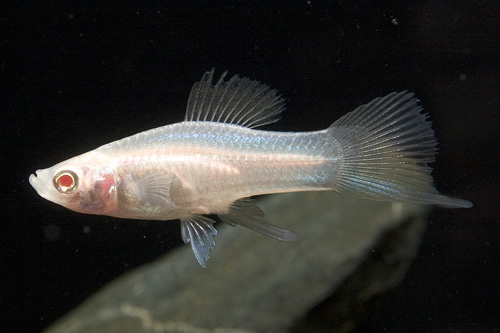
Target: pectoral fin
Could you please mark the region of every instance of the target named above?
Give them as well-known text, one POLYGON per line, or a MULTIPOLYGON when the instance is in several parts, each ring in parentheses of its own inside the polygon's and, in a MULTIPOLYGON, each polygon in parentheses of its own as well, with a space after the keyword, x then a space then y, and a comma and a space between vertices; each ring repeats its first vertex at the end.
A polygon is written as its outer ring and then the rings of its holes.
POLYGON ((298 240, 298 236, 293 231, 281 228, 266 222, 264 218, 264 214, 260 208, 253 203, 253 200, 249 199, 241 199, 233 203, 228 213, 219 216, 221 220, 233 226, 239 225, 262 234, 281 241, 290 242, 294 242, 298 240))
POLYGON ((144 218, 144 214, 156 214, 161 210, 168 210, 172 206, 172 202, 170 198, 170 185, 174 176, 168 174, 156 172, 144 175, 135 175, 127 174, 121 179, 117 185, 118 189, 118 198, 120 205, 130 211, 138 211, 138 217, 144 218))
POLYGON ((202 215, 197 215, 191 218, 181 219, 181 230, 182 238, 185 243, 191 243, 191 246, 196 258, 202 267, 206 267, 205 261, 209 258, 209 252, 215 245, 214 235, 217 235, 217 232, 213 225, 214 221, 202 215))

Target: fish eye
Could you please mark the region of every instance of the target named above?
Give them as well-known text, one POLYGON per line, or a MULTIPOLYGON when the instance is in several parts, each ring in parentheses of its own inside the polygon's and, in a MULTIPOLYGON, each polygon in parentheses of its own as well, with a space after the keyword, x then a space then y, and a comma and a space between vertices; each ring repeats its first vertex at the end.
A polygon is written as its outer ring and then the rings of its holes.
POLYGON ((78 184, 78 176, 72 171, 68 170, 64 170, 59 172, 54 176, 53 181, 55 188, 61 193, 66 194, 71 193, 77 188, 78 184))

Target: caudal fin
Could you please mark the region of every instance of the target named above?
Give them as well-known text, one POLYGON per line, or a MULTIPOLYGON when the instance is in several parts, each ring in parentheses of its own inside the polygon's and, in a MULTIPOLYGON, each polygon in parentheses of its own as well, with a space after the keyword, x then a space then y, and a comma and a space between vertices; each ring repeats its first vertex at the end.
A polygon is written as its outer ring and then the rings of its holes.
POLYGON ((384 97, 377 98, 340 118, 328 129, 328 133, 336 143, 339 156, 338 167, 332 189, 341 192, 378 200, 405 201, 427 204, 434 204, 454 208, 470 208, 473 204, 466 200, 452 198, 439 194, 433 185, 432 170, 427 164, 435 161, 437 142, 428 115, 424 113, 413 93, 404 92, 394 92, 384 97))

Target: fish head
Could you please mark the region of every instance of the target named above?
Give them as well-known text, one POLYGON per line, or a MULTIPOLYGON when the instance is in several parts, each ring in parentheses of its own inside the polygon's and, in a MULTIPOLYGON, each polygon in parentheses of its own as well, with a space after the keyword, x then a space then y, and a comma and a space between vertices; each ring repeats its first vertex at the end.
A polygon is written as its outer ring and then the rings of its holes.
POLYGON ((70 160, 59 163, 47 169, 41 169, 30 175, 29 182, 41 197, 74 211, 91 214, 104 214, 109 212, 116 201, 116 190, 114 174, 113 170, 106 166, 82 164, 80 159, 70 160))

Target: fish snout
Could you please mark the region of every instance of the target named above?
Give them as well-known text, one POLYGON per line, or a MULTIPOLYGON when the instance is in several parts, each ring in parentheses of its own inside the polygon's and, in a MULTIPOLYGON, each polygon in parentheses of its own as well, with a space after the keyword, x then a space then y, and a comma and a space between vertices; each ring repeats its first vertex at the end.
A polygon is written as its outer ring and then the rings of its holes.
POLYGON ((38 182, 37 184, 38 180, 37 175, 38 170, 36 171, 35 172, 35 173, 30 175, 29 178, 29 182, 34 189, 38 191, 37 188, 38 182))
POLYGON ((38 194, 42 195, 44 182, 44 170, 39 169, 35 171, 35 173, 30 175, 29 178, 29 182, 33 188, 37 191, 38 194))

